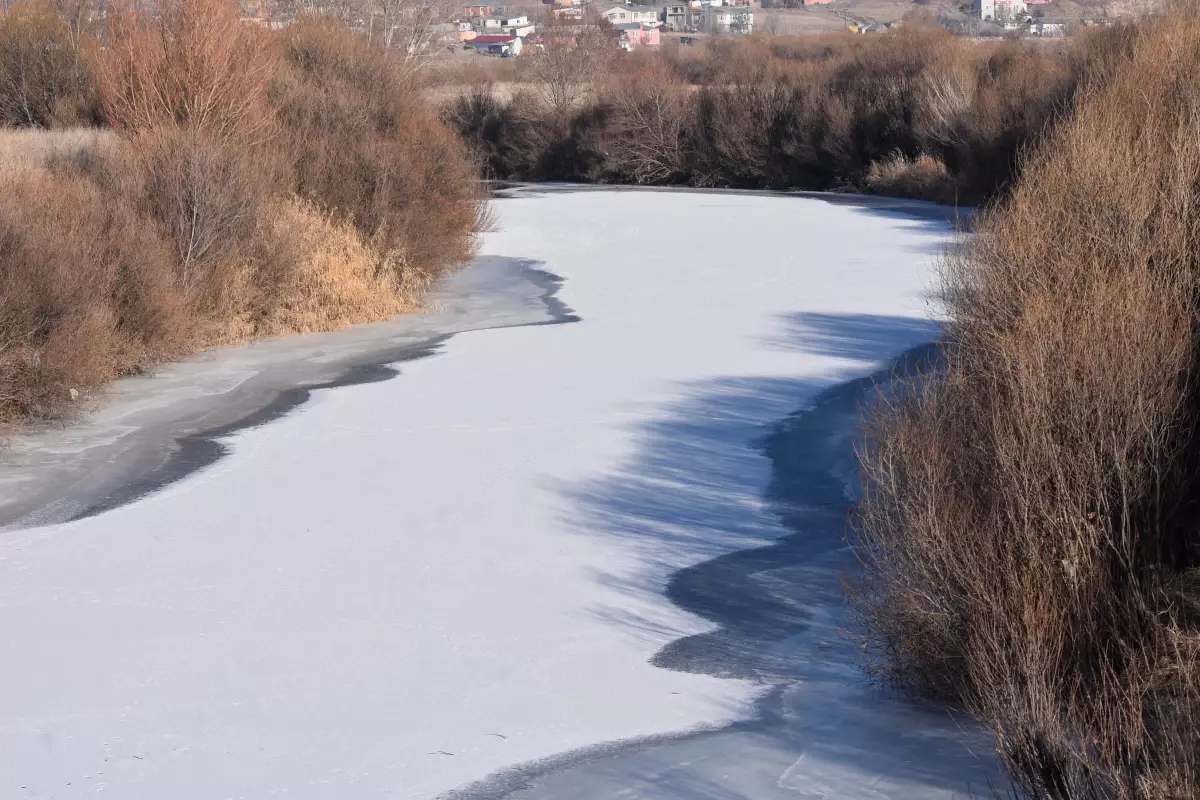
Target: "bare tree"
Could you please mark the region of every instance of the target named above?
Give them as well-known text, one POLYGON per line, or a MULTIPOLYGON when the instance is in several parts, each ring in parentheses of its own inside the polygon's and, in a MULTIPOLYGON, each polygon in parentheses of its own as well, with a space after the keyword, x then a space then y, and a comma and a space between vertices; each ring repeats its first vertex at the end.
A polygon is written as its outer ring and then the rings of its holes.
POLYGON ((454 0, 279 0, 280 16, 318 15, 335 18, 365 36, 373 43, 398 52, 407 64, 414 68, 422 66, 433 53, 436 41, 444 26, 455 18, 461 7, 454 0))
POLYGON ((452 0, 367 0, 366 12, 369 16, 369 38, 375 41, 376 35, 384 47, 397 49, 415 66, 422 64, 428 56, 442 26, 454 19, 460 7, 452 0))
POLYGON ((687 163, 686 132, 689 106, 687 90, 668 66, 659 65, 620 83, 614 88, 611 97, 615 113, 614 128, 618 133, 618 145, 613 156, 622 171, 637 183, 663 183, 685 171, 687 163))
POLYGON ((563 124, 572 111, 584 103, 595 91, 596 82, 604 73, 615 49, 607 26, 585 24, 549 24, 544 31, 544 51, 534 56, 533 76, 537 93, 550 111, 556 122, 563 124))

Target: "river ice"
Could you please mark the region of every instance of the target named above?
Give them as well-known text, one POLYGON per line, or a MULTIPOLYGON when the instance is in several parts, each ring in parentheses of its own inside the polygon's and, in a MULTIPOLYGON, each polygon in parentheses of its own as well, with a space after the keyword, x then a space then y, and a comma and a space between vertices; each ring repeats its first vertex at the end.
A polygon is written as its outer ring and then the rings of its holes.
POLYGON ((53 451, 26 446, 0 475, 16 526, 0 538, 0 683, 0 797, 139 799, 439 797, 946 798, 988 779, 987 742, 967 722, 911 706, 864 682, 845 632, 839 578, 853 564, 840 535, 854 483, 850 445, 855 407, 890 361, 932 339, 929 268, 950 230, 938 213, 919 205, 727 193, 521 190, 495 202, 496 231, 485 236, 482 257, 436 298, 437 313, 407 324, 402 336, 354 332, 279 346, 292 365, 276 375, 270 348, 217 354, 118 391, 76 430, 40 435, 103 481, 52 468, 53 451), (141 432, 137 477, 113 443, 141 432), (204 413, 171 416, 193 385, 207 399, 204 413), (481 302, 477 276, 487 273, 509 306, 481 302), (358 342, 351 355, 331 356, 345 340, 358 342), (151 416, 140 396, 161 398, 151 416), (213 374, 237 375, 214 390, 213 374))

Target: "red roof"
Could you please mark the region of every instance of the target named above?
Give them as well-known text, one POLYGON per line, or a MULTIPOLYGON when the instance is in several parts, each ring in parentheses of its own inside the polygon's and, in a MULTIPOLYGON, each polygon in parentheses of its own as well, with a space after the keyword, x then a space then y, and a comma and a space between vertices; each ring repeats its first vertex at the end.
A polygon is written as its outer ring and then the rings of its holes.
POLYGON ((511 44, 517 37, 510 35, 481 35, 467 41, 468 43, 487 44, 511 44))

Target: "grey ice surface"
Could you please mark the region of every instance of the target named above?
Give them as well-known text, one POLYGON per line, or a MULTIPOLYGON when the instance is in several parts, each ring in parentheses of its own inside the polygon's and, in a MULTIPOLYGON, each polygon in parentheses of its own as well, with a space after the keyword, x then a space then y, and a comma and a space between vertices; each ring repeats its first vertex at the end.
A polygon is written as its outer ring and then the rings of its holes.
MULTIPOLYGON (((920 706, 868 681, 862 671, 862 649, 847 615, 843 580, 857 568, 846 539, 848 516, 857 492, 855 442, 861 406, 895 375, 927 365, 936 357, 936 345, 917 345, 874 374, 830 386, 781 421, 756 444, 737 440, 724 434, 722 420, 737 419, 745 404, 780 404, 789 396, 812 396, 812 386, 801 380, 718 387, 652 428, 629 475, 580 500, 605 514, 606 527, 638 536, 666 517, 698 525, 722 525, 721 495, 737 495, 739 451, 756 447, 772 461, 772 480, 766 497, 791 533, 769 546, 727 554, 674 573, 665 588, 669 600, 715 624, 714 631, 672 641, 652 661, 663 668, 760 681, 767 689, 753 719, 720 729, 603 744, 509 769, 444 796, 443 800, 553 800, 572 798, 595 800, 920 800, 1001 794, 1007 784, 999 768, 990 736, 966 718, 943 709, 920 706), (682 484, 695 487, 680 496, 663 495, 657 486, 682 484)), ((826 330, 830 353, 870 359, 904 342, 931 338, 928 324, 884 317, 810 318, 801 327, 826 330)))
POLYGON ((14 439, 0 456, 0 527, 9 529, 51 524, 89 516, 128 503, 216 461, 227 451, 217 439, 240 429, 263 424, 302 404, 312 390, 386 379, 395 375, 405 361, 434 354, 447 337, 465 331, 574 321, 574 314, 554 296, 560 281, 531 261, 483 255, 447 280, 427 301, 428 312, 326 334, 305 335, 215 350, 178 364, 166 365, 152 375, 124 378, 94 401, 80 424, 44 428, 14 439))

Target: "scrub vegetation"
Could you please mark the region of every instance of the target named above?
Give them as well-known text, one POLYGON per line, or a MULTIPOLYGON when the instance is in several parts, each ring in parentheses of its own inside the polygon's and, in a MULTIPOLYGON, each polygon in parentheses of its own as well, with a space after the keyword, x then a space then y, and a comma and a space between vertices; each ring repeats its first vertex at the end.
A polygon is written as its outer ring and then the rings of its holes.
POLYGON ((1200 137, 1200 12, 1188 5, 1121 33, 1122 60, 1101 80, 1079 91, 1074 108, 1025 160, 1011 192, 983 217, 973 237, 945 263, 943 287, 948 316, 941 369, 893 388, 873 412, 863 453, 865 480, 856 533, 866 572, 854 595, 885 673, 915 693, 959 705, 996 730, 999 751, 1025 795, 1060 800, 1178 800, 1200 796, 1200 485, 1200 137))
POLYGON ((114 2, 103 31, 79 30, 59 7, 37 1, 18 3, 0 17, 0 146, 0 426, 69 416, 81 397, 115 379, 214 345, 375 320, 417 307, 432 281, 472 255, 484 208, 473 165, 457 136, 439 120, 406 64, 334 22, 306 20, 275 31, 242 20, 240 6, 226 0, 183 0, 150 16, 114 2))
MULTIPOLYGON (((544 79, 534 69, 497 63, 506 84, 495 86, 463 72, 459 95, 447 102, 446 117, 476 152, 488 178, 716 187, 870 191, 974 206, 1001 195, 1013 184, 1022 155, 1069 113, 1086 87, 1103 81, 1128 54, 1135 34, 1131 24, 1085 31, 1063 43, 973 41, 915 19, 883 34, 867 36, 849 33, 799 37, 716 37, 690 47, 664 47, 660 53, 605 54, 603 68, 586 73, 586 92, 577 90, 569 107, 545 102, 544 79)), ((545 56, 523 56, 511 61, 541 64, 545 56)))

